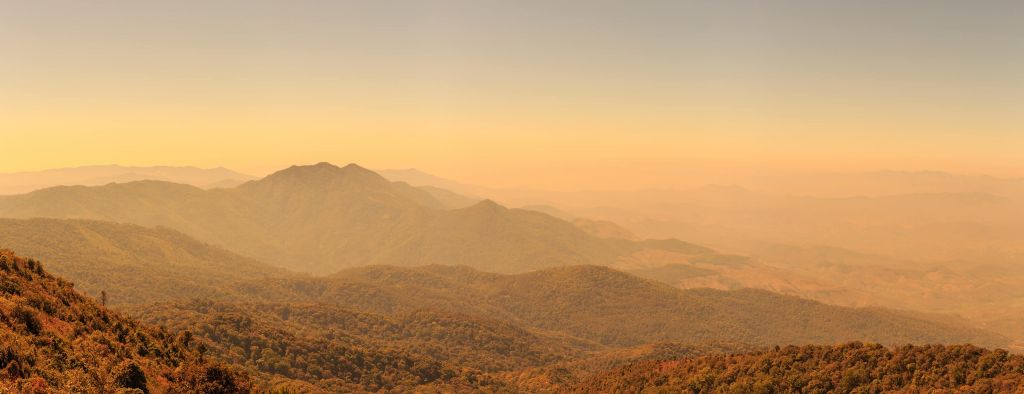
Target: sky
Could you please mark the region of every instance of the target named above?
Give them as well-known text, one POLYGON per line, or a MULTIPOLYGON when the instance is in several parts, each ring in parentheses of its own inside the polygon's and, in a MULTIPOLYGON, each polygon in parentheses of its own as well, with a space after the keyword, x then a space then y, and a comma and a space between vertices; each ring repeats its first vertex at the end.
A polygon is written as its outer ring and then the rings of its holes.
POLYGON ((1024 3, 1017 1, 485 1, 155 1, 92 1, 2 1, 0 17, 0 173, 96 164, 224 166, 258 176, 300 162, 356 162, 371 168, 416 168, 479 184, 509 187, 584 188, 647 187, 754 172, 897 170, 931 170, 1024 177, 1024 3))

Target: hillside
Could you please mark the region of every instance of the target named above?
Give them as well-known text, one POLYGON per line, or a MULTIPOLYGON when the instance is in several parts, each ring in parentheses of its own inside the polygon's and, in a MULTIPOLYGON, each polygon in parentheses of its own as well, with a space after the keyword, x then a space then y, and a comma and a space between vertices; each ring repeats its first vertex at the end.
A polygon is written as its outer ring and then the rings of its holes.
POLYGON ((235 303, 193 301, 152 305, 132 310, 145 321, 179 330, 188 330, 209 344, 210 354, 226 362, 245 367, 262 380, 278 388, 292 387, 292 383, 273 384, 283 379, 307 382, 320 389, 332 392, 375 391, 380 390, 402 392, 424 387, 447 388, 443 391, 502 387, 502 383, 489 374, 551 364, 582 356, 587 347, 577 341, 543 335, 500 321, 451 313, 424 310, 386 315, 355 311, 327 304, 281 303, 235 303))
POLYGON ((914 343, 972 343, 990 346, 1005 346, 1009 341, 1004 337, 935 318, 880 309, 864 309, 837 307, 803 299, 756 290, 724 291, 706 289, 683 290, 599 266, 577 266, 554 268, 515 275, 490 274, 464 267, 433 266, 413 268, 373 266, 346 270, 328 278, 278 279, 240 283, 233 291, 266 301, 327 303, 366 312, 397 313, 428 309, 508 321, 523 327, 555 332, 608 346, 627 346, 666 341, 697 343, 721 342, 760 345, 830 343, 860 340, 891 344, 914 343))
POLYGON ((289 274, 284 271, 195 240, 179 232, 165 228, 149 228, 133 225, 86 220, 30 219, 26 220, 0 219, 0 244, 22 255, 34 256, 46 261, 49 269, 56 274, 74 281, 78 289, 96 298, 105 291, 108 305, 136 304, 196 297, 227 297, 224 284, 234 282, 289 274))
POLYGON ((18 257, 8 250, 0 250, 0 377, 0 392, 114 392, 125 389, 139 389, 145 392, 188 393, 197 392, 248 392, 249 384, 246 376, 205 360, 188 333, 177 334, 163 329, 143 325, 105 308, 74 290, 72 284, 46 272, 38 261, 18 257))
POLYGON ((592 354, 587 357, 504 373, 498 374, 498 378, 518 392, 531 393, 558 393, 614 369, 627 366, 638 362, 650 360, 662 360, 718 354, 726 354, 753 351, 753 347, 736 344, 701 344, 653 343, 633 347, 614 349, 592 354))
MULTIPOLYGON (((294 270, 328 274, 343 268, 368 264, 412 265, 433 264, 463 264, 496 272, 515 273, 533 269, 572 264, 612 264, 663 244, 596 237, 567 222, 535 211, 505 208, 488 199, 460 209, 446 209, 459 202, 437 200, 434 192, 387 180, 375 173, 353 164, 341 168, 325 163, 309 166, 295 166, 231 189, 204 190, 187 185, 149 181, 91 187, 57 187, 17 196, 0 197, 0 217, 23 218, 80 218, 169 227, 243 255, 294 270)), ((714 256, 713 250, 701 250, 703 256, 714 256)))
POLYGON ((935 392, 1008 393, 1024 391, 1024 356, 1010 354, 1001 350, 987 350, 968 345, 944 346, 904 346, 889 348, 878 345, 853 343, 839 346, 788 346, 762 352, 734 355, 723 354, 681 359, 641 361, 594 376, 560 391, 581 393, 598 392, 690 392, 696 393, 761 392, 935 392))

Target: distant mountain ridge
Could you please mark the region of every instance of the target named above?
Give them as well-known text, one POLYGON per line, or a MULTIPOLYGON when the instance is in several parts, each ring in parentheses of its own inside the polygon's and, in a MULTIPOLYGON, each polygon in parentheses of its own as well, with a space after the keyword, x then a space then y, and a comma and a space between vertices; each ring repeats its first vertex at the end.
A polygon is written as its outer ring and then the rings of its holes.
POLYGON ((29 172, 7 173, 0 174, 0 195, 20 194, 55 186, 95 186, 113 183, 122 183, 145 180, 155 180, 186 184, 202 188, 233 187, 255 178, 221 167, 205 169, 194 167, 155 166, 141 167, 111 165, 101 165, 53 169, 29 172))
MULTIPOLYGON (((644 250, 663 248, 663 243, 596 237, 568 222, 534 211, 505 208, 488 199, 454 211, 427 191, 399 182, 391 182, 378 174, 354 164, 343 167, 324 163, 308 166, 295 166, 230 189, 203 190, 192 186, 156 181, 147 181, 91 187, 56 187, 16 196, 0 196, 0 217, 25 218, 40 217, 106 220, 150 226, 166 226, 249 257, 287 268, 317 273, 330 273, 346 267, 369 264, 418 265, 427 264, 464 264, 495 272, 518 272, 552 266, 579 264, 610 264, 644 250)), ((712 250, 699 250, 702 255, 714 255, 712 250)))

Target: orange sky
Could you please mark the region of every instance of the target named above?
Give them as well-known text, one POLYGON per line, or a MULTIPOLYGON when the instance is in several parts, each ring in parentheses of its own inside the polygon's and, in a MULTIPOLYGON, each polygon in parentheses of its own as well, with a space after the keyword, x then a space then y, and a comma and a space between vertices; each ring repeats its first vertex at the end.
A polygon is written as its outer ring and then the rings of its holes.
POLYGON ((0 130, 4 151, 0 172, 95 164, 223 166, 259 175, 294 163, 357 162, 372 168, 416 168, 486 185, 570 188, 653 186, 751 171, 936 170, 1024 177, 1024 75, 1024 28, 1020 28, 1021 6, 1014 4, 916 4, 791 2, 771 8, 744 2, 500 2, 478 1, 404 2, 175 2, 171 4, 68 1, 9 5, 0 16, 0 130))

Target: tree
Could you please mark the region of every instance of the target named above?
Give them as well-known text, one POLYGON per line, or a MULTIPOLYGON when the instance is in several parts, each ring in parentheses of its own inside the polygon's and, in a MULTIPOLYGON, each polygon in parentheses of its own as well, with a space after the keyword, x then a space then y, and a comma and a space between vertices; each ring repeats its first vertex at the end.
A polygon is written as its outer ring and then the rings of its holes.
POLYGON ((114 371, 115 383, 119 386, 125 388, 131 388, 138 389, 145 393, 148 393, 147 382, 144 372, 141 369, 134 361, 126 360, 119 365, 114 371))

